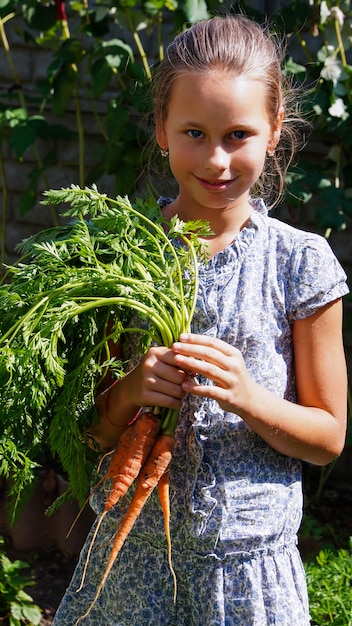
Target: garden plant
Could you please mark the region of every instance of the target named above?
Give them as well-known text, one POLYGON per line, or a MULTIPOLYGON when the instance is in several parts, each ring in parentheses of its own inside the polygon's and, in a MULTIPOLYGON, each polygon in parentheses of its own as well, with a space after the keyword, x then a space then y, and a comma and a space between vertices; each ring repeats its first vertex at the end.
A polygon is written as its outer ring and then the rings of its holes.
POLYGON ((20 560, 11 561, 5 553, 3 540, 0 536, 0 622, 6 626, 39 626, 42 614, 40 608, 34 604, 33 600, 29 594, 24 589, 35 584, 32 577, 28 572, 28 564, 20 560))

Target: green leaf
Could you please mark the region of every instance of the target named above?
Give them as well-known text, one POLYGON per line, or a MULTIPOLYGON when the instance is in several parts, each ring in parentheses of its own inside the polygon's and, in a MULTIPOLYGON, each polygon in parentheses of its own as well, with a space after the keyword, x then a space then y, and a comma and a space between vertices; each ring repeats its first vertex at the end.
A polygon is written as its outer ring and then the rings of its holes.
POLYGON ((34 127, 29 120, 25 120, 20 122, 13 127, 10 138, 10 144, 13 149, 15 153, 18 157, 22 157, 26 150, 34 144, 36 139, 36 132, 34 127))
POLYGON ((61 117, 65 113, 67 106, 77 87, 78 78, 77 73, 70 64, 64 64, 57 74, 53 82, 53 87, 54 91, 52 99, 53 107, 54 112, 61 117))
POLYGON ((180 7, 185 15, 187 22, 193 24, 200 20, 207 19, 209 16, 207 5, 205 0, 184 0, 180 3, 180 7))
POLYGON ((133 11, 119 10, 116 13, 114 17, 116 22, 123 29, 130 32, 132 27, 134 31, 146 30, 150 21, 145 11, 136 8, 137 0, 127 0, 124 4, 128 6, 129 10, 133 8, 133 11))
POLYGON ((349 549, 327 549, 323 550, 319 553, 314 561, 305 564, 310 610, 312 622, 324 626, 330 624, 334 624, 334 626, 345 626, 350 623, 352 611, 352 589, 350 584, 352 576, 352 561, 351 544, 349 549))
POLYGON ((19 203, 20 215, 23 216, 35 206, 37 199, 37 189, 36 185, 30 185, 27 189, 21 196, 19 203))
POLYGON ((31 597, 27 594, 22 591, 20 591, 17 595, 16 601, 11 602, 10 606, 11 616, 15 621, 17 620, 18 624, 29 624, 32 626, 36 626, 40 624, 41 619, 42 615, 40 610, 38 606, 34 605, 31 597))
POLYGON ((86 53, 85 49, 82 45, 82 41, 76 38, 71 37, 63 42, 60 47, 55 56, 57 60, 61 65, 72 64, 77 64, 85 57, 86 53))
POLYGON ((341 204, 343 199, 344 193, 342 189, 336 188, 331 185, 321 185, 319 193, 319 201, 315 216, 318 224, 324 228, 333 228, 337 230, 345 229, 346 221, 341 204))
POLYGON ((115 141, 122 136, 126 129, 126 122, 131 112, 125 107, 121 106, 121 102, 119 98, 110 101, 106 118, 106 127, 109 137, 110 142, 115 141))
MULTIPOLYGON (((84 26, 84 31, 88 36, 100 39, 105 36, 109 34, 111 21, 110 18, 110 11, 108 7, 102 6, 97 6, 94 10, 90 9, 88 12, 89 20, 85 21, 84 26)), ((84 9, 85 14, 87 9, 84 9)))
POLYGON ((283 71, 284 75, 293 75, 297 77, 300 81, 303 81, 306 76, 307 72, 306 67, 294 61, 292 57, 289 57, 286 62, 284 66, 283 71))
POLYGON ((110 54, 112 56, 117 56, 121 58, 121 62, 127 63, 128 60, 134 60, 133 49, 125 42, 123 40, 114 38, 106 41, 101 42, 101 50, 104 55, 110 54))
POLYGON ((33 626, 37 626, 39 625, 41 621, 42 615, 41 611, 39 607, 34 605, 27 605, 29 606, 24 606, 22 610, 23 616, 23 617, 29 624, 33 624, 33 626))
POLYGON ((42 31, 46 31, 56 24, 56 10, 54 4, 42 4, 38 2, 27 2, 22 5, 23 9, 23 15, 26 22, 31 28, 42 31))
POLYGON ((14 11, 16 4, 15 0, 0 0, 0 15, 2 18, 4 17, 13 11, 14 11))
POLYGON ((97 60, 92 66, 91 70, 92 82, 92 92, 95 97, 99 97, 107 88, 111 79, 112 75, 112 71, 110 66, 105 58, 97 60))
POLYGON ((350 218, 352 218, 352 197, 346 197, 346 194, 342 201, 342 208, 345 214, 350 218))

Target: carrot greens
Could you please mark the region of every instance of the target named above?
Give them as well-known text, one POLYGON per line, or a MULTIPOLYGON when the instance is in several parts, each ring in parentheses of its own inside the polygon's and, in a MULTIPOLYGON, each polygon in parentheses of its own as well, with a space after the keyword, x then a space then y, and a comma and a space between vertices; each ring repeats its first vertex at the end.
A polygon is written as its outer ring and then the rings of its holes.
MULTIPOLYGON (((110 369, 116 378, 124 376, 124 364, 110 356, 109 341, 117 342, 125 332, 140 332, 142 353, 153 343, 169 346, 188 328, 193 315, 197 290, 197 258, 203 255, 200 238, 210 234, 208 225, 200 221, 184 222, 175 217, 168 224, 163 220, 158 203, 153 199, 131 201, 126 197, 110 198, 99 192, 96 186, 83 189, 73 185, 66 189, 46 191, 44 204, 60 205, 67 202, 70 206, 62 215, 71 220, 66 224, 43 231, 22 242, 17 248, 22 257, 15 265, 7 267, 5 281, 0 286, 0 453, 0 474, 11 478, 14 511, 22 490, 33 481, 41 456, 48 445, 52 453, 58 456, 69 478, 71 494, 82 503, 87 493, 92 464, 98 455, 88 444, 86 432, 88 426, 96 419, 95 398, 99 383, 110 369), (139 319, 138 327, 131 326, 131 313, 139 319)), ((166 410, 162 416, 165 433, 173 434, 177 420, 177 413, 166 410)))

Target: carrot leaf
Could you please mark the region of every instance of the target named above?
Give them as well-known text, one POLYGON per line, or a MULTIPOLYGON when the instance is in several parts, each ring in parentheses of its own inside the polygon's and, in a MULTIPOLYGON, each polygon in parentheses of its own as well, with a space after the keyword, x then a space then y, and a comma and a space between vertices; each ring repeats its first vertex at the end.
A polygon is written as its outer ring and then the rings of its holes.
MULTIPOLYGON (((139 332, 143 337, 141 345, 145 351, 152 343, 169 346, 178 338, 180 333, 189 329, 197 295, 197 258, 206 256, 200 238, 210 235, 209 226, 202 221, 184 222, 175 217, 167 224, 162 218, 158 203, 152 197, 132 203, 127 197, 110 198, 100 193, 95 185, 84 189, 73 185, 65 189, 46 191, 44 204, 70 204, 63 214, 70 222, 41 232, 23 241, 17 248, 21 256, 16 264, 7 267, 6 277, 0 287, 0 383, 2 391, 0 398, 0 446, 1 454, 0 475, 11 475, 13 503, 16 507, 22 490, 33 482, 37 468, 47 448, 59 458, 68 475, 72 495, 82 503, 87 493, 92 464, 96 458, 96 452, 87 444, 86 429, 96 417, 95 401, 97 387, 109 368, 113 369, 115 379, 125 375, 123 364, 110 357, 109 340, 117 342, 124 332, 139 332), (138 327, 130 327, 131 315, 141 321, 138 327)), ((167 431, 175 428, 177 416, 166 412, 167 431)))

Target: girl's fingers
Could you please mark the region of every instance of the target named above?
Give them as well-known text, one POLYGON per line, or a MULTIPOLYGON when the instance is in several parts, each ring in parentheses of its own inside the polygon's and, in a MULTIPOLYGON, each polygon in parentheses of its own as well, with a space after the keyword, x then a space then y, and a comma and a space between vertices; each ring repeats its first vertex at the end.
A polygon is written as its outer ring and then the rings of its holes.
POLYGON ((142 406, 161 406, 171 408, 180 408, 182 399, 184 398, 186 391, 181 387, 187 376, 184 371, 175 365, 175 355, 172 350, 162 347, 151 347, 140 363, 129 375, 131 378, 131 387, 142 406))
POLYGON ((185 379, 185 372, 175 364, 175 355, 173 350, 162 347, 151 348, 143 360, 143 368, 146 373, 146 375, 152 378, 155 377, 180 385, 185 379))
POLYGON ((189 372, 194 371, 213 379, 213 375, 216 376, 216 367, 225 372, 234 366, 237 359, 241 357, 240 352, 235 348, 220 340, 211 337, 194 335, 184 335, 191 340, 176 342, 173 345, 173 350, 175 354, 175 363, 182 369, 189 372))
POLYGON ((249 379, 247 370, 241 352, 237 349, 216 338, 199 335, 190 334, 181 336, 181 340, 172 346, 175 353, 175 363, 182 369, 196 373, 213 382, 213 385, 205 385, 199 384, 190 376, 182 385, 183 390, 196 396, 203 396, 217 401, 224 410, 237 412, 246 400, 249 379))
POLYGON ((174 342, 173 349, 176 345, 179 349, 180 346, 196 346, 213 349, 222 353, 227 356, 231 356, 236 349, 224 341, 220 339, 210 336, 206 335, 202 335, 191 333, 184 333, 180 335, 179 342, 174 342))

